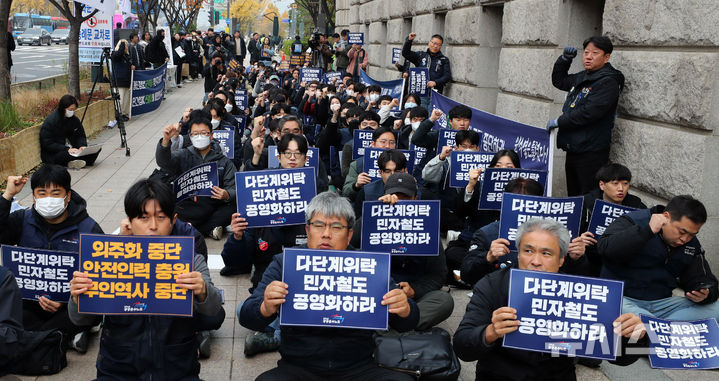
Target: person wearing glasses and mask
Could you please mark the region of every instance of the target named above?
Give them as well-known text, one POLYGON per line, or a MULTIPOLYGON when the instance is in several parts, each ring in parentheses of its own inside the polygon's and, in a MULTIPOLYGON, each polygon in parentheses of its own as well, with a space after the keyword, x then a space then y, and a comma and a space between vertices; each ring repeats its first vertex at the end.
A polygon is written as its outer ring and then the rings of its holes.
MULTIPOLYGON (((414 380, 412 376, 379 367, 371 357, 375 347, 372 330, 345 328, 303 327, 281 326, 280 358, 277 367, 260 375, 256 380, 263 381, 296 379, 311 380, 335 379, 348 380, 414 380)), ((353 232, 355 217, 352 207, 346 199, 333 192, 323 192, 313 198, 306 209, 306 224, 307 244, 301 246, 316 250, 353 250, 349 245, 353 232)), ((282 255, 276 255, 265 272, 262 279, 251 295, 237 310, 241 326, 254 330, 262 330, 278 318, 278 312, 288 293, 288 285, 281 281, 283 264, 282 255)), ((419 319, 419 311, 416 304, 399 288, 394 288, 384 295, 381 304, 388 307, 390 328, 404 333, 415 328, 419 319)), ((390 278, 390 284, 396 283, 390 278)))
POLYGON ((171 138, 179 133, 180 123, 166 126, 163 131, 163 137, 158 143, 156 150, 156 162, 161 169, 169 174, 171 178, 175 178, 190 169, 199 165, 216 161, 218 170, 219 186, 212 187, 212 197, 191 197, 181 201, 177 206, 177 214, 181 220, 191 223, 199 232, 220 241, 224 234, 224 227, 230 223, 232 213, 236 210, 235 191, 235 176, 236 168, 232 161, 224 155, 222 147, 212 139, 211 121, 199 115, 194 119, 190 120, 190 135, 191 146, 175 151, 171 150, 171 138))

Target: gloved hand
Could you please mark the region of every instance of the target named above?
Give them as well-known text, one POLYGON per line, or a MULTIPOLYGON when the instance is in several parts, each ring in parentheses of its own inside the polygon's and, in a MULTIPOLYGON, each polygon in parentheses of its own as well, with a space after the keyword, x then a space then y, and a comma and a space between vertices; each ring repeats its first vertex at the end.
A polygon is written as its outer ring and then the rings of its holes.
POLYGON ((572 61, 577 55, 577 49, 573 47, 569 46, 566 46, 563 51, 562 58, 567 61, 572 61))
POLYGON ((557 119, 553 119, 548 121, 546 127, 547 131, 550 131, 555 128, 558 128, 558 123, 557 119))

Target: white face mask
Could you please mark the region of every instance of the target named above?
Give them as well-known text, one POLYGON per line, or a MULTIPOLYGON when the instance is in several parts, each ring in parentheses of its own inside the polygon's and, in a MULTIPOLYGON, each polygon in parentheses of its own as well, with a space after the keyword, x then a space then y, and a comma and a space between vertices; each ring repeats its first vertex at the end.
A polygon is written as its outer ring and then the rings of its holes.
POLYGON ((411 123, 411 121, 409 117, 407 117, 406 119, 405 117, 404 124, 405 125, 410 125, 411 123))
POLYGON ((66 110, 65 112, 65 116, 66 118, 70 118, 74 116, 74 110, 66 110))
POLYGON ((406 102, 404 106, 405 109, 417 107, 417 104, 413 102, 406 102))
POLYGON ((418 128, 421 122, 417 121, 418 122, 412 122, 411 124, 413 132, 414 131, 418 128))
POLYGON ((51 219, 55 218, 59 216, 64 212, 66 208, 64 198, 48 197, 43 198, 35 199, 35 209, 42 217, 47 219, 51 219))
POLYGON ((331 98, 335 96, 335 94, 333 93, 329 93, 327 94, 328 98, 331 98))
POLYGON ((212 119, 211 121, 211 125, 212 129, 216 129, 220 125, 220 121, 218 120, 212 119))
POLYGON ((229 103, 225 105, 225 108, 226 112, 231 112, 233 109, 233 105, 230 103, 229 103))
POLYGON ((337 111, 341 106, 340 104, 336 103, 334 105, 333 103, 330 107, 332 111, 337 111))
POLYGON ((354 96, 354 91, 352 90, 347 90, 346 93, 349 96, 354 96))
POLYGON ((210 137, 208 136, 198 135, 190 138, 192 144, 196 149, 201 150, 202 150, 208 147, 210 143, 210 137))
POLYGON ((374 93, 369 95, 369 101, 372 102, 376 102, 379 98, 379 94, 374 93))

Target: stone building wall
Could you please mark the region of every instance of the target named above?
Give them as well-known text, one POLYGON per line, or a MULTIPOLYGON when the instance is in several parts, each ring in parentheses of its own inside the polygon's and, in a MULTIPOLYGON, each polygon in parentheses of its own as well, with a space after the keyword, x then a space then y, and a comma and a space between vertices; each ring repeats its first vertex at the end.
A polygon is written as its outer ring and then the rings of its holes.
MULTIPOLYGON (((699 236, 715 269, 719 273, 719 64, 719 7, 715 0, 341 0, 337 0, 336 22, 338 31, 345 28, 365 33, 370 65, 368 72, 373 78, 383 80, 397 78, 397 72, 391 63, 391 48, 399 48, 410 31, 417 33, 414 50, 425 50, 431 34, 440 33, 445 38, 442 50, 451 60, 453 81, 445 90, 445 95, 480 109, 536 126, 544 126, 547 120, 559 116, 565 94, 551 86, 552 64, 567 44, 581 48, 582 41, 590 35, 606 34, 616 46, 610 62, 626 75, 626 87, 620 99, 619 115, 613 134, 611 160, 627 165, 634 175, 632 192, 638 195, 649 205, 663 203, 676 194, 693 194, 705 203, 710 217, 699 236)), ((559 196, 566 192, 564 173, 564 153, 556 150, 553 192, 559 196)), ((581 71, 581 60, 576 58, 570 72, 581 71)))

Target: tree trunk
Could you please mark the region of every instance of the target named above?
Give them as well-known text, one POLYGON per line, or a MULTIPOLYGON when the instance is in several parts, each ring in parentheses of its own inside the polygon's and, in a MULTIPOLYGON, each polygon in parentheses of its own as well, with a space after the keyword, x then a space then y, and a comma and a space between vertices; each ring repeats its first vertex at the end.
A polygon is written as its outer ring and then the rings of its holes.
POLYGON ((70 22, 70 29, 68 37, 68 93, 80 100, 79 58, 79 36, 82 22, 70 22))
POLYGON ((11 101, 11 94, 10 87, 11 81, 10 74, 10 70, 8 58, 8 45, 9 45, 7 29, 8 29, 8 22, 12 0, 2 0, 0 3, 0 101, 11 101))

